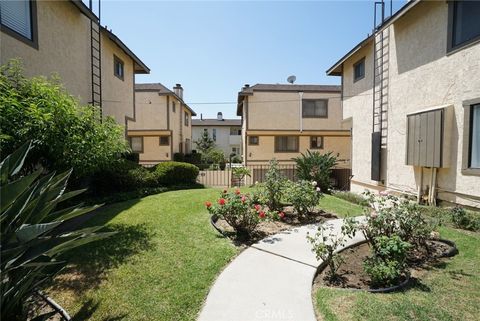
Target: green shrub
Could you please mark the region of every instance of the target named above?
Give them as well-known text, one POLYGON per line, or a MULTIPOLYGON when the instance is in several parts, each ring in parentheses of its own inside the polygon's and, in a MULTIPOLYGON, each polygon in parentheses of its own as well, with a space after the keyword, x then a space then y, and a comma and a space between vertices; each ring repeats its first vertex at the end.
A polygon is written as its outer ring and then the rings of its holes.
POLYGON ((330 176, 331 178, 332 169, 337 163, 337 159, 331 152, 324 154, 319 153, 318 151, 312 152, 308 150, 306 154, 301 154, 301 156, 294 159, 297 165, 297 174, 299 179, 303 180, 312 181, 316 181, 321 189, 323 193, 328 193, 331 187, 331 183, 330 176))
POLYGON ((27 315, 29 299, 35 291, 46 283, 52 281, 55 274, 66 266, 65 258, 59 259, 60 254, 73 248, 108 236, 113 233, 94 233, 102 227, 79 228, 79 222, 85 221, 84 216, 99 206, 87 207, 73 206, 59 210, 55 207, 60 203, 81 193, 83 191, 73 191, 65 193, 66 187, 71 171, 58 174, 52 173, 41 177, 42 168, 24 176, 19 176, 27 154, 32 149, 29 142, 4 159, 0 166, 1 206, 0 215, 2 223, 0 228, 1 242, 0 262, 1 280, 1 320, 10 320, 45 320, 49 317, 31 316, 27 319, 27 315))
POLYGON ((364 269, 371 279, 371 285, 374 287, 384 287, 398 284, 400 278, 408 273, 408 268, 406 262, 408 251, 411 247, 409 243, 404 241, 397 235, 393 235, 391 236, 380 236, 375 238, 374 242, 376 250, 371 257, 367 258, 364 262, 364 269))
POLYGON ((179 162, 170 161, 160 163, 155 166, 154 171, 155 178, 158 184, 164 186, 168 186, 178 184, 192 184, 196 182, 196 179, 199 173, 198 167, 192 164, 179 162))
POLYGON ((365 209, 365 213, 366 219, 365 223, 359 224, 352 220, 347 220, 346 224, 358 225, 358 227, 372 247, 376 253, 376 246, 375 239, 382 236, 390 237, 396 235, 404 241, 412 244, 415 249, 426 246, 426 241, 433 229, 432 225, 422 215, 417 204, 406 199, 401 199, 393 195, 376 195, 370 192, 365 192, 364 194, 370 206, 365 209))
POLYGON ((133 191, 140 188, 158 187, 158 183, 155 174, 150 170, 136 163, 124 159, 120 159, 106 168, 103 168, 96 173, 92 178, 90 192, 96 196, 103 196, 111 193, 133 191))
POLYGON ((455 206, 450 212, 451 212, 451 217, 452 221, 455 226, 455 227, 467 230, 476 231, 480 230, 480 217, 474 216, 474 213, 470 214, 463 208, 459 206, 455 206))
POLYGON ((286 184, 285 197, 286 201, 292 204, 297 214, 304 216, 314 212, 315 208, 318 204, 322 195, 319 187, 317 187, 317 182, 311 182, 303 180, 297 182, 289 182, 286 184))
POLYGON ((41 161, 42 165, 48 169, 65 170, 74 167, 73 178, 89 176, 100 169, 108 166, 128 150, 124 135, 124 130, 111 117, 106 117, 101 121, 101 112, 99 108, 91 106, 81 106, 77 100, 67 93, 60 83, 58 79, 48 79, 43 77, 31 78, 26 78, 18 62, 13 61, 0 67, 0 152, 5 155, 11 153, 25 141, 33 141, 33 148, 29 156, 27 163, 33 167, 33 163, 41 161))
POLYGON ((352 203, 357 204, 361 206, 368 206, 368 203, 366 199, 362 196, 358 194, 352 192, 342 191, 335 191, 334 194, 335 197, 345 200, 352 203))
POLYGON ((269 167, 265 176, 265 183, 257 184, 256 186, 258 194, 258 198, 262 201, 262 204, 266 204, 270 210, 274 211, 278 211, 283 208, 282 204, 282 200, 288 179, 283 175, 278 167, 278 162, 274 159, 269 162, 269 167))

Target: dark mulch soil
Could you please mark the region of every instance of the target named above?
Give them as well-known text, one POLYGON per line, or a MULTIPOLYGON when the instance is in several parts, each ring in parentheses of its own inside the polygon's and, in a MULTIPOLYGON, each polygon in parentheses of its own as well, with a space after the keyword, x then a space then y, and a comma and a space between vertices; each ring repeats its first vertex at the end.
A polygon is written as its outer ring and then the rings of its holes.
MULTIPOLYGON (((363 269, 363 262, 370 254, 370 247, 366 242, 355 247, 344 250, 341 254, 344 262, 339 269, 337 278, 332 280, 329 276, 329 268, 325 267, 316 277, 314 281, 314 287, 326 286, 331 287, 355 289, 361 289, 366 290, 371 288, 370 283, 370 279, 363 269)), ((413 278, 419 277, 427 272, 433 266, 440 264, 446 258, 442 258, 443 254, 452 249, 449 245, 436 241, 428 241, 428 251, 421 251, 413 253, 409 256, 409 265, 411 269, 411 274, 413 278)), ((399 284, 405 280, 399 280, 399 284)))
POLYGON ((216 226, 222 230, 224 234, 231 238, 237 246, 250 245, 268 236, 273 235, 285 230, 307 224, 322 223, 330 219, 338 218, 333 214, 318 210, 304 217, 294 214, 293 209, 289 206, 284 208, 285 217, 280 221, 264 221, 259 224, 253 234, 248 236, 236 235, 232 227, 224 220, 220 219, 216 222, 216 226))

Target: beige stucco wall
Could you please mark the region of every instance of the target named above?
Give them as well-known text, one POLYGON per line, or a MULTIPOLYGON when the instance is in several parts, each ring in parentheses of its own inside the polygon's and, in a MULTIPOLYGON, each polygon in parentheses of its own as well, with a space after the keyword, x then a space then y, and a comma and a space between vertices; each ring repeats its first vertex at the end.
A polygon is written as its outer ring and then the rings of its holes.
POLYGON ((139 154, 141 164, 156 164, 163 161, 171 160, 170 146, 159 146, 159 136, 143 136, 144 146, 144 152, 139 154))
POLYGON ((135 120, 128 120, 128 130, 139 130, 154 129, 159 130, 168 129, 168 123, 167 114, 168 110, 167 101, 167 96, 161 96, 155 91, 135 91, 135 103, 136 107, 135 120))
POLYGON ((300 97, 298 92, 264 92, 254 91, 253 95, 248 97, 248 130, 266 129, 300 130, 300 120, 302 121, 304 130, 314 129, 337 129, 341 127, 342 113, 340 99, 340 93, 317 93, 305 92, 302 99, 328 99, 328 118, 301 118, 301 110, 300 97))
POLYGON ((84 104, 91 101, 91 72, 90 49, 90 20, 84 15, 69 1, 53 1, 37 0, 38 50, 12 37, 4 32, 0 32, 0 61, 2 65, 12 58, 22 58, 26 76, 37 76, 41 75, 48 76, 53 73, 57 73, 68 92, 79 99, 84 104))
MULTIPOLYGON (((463 138, 464 118, 464 101, 480 98, 480 43, 476 44, 453 53, 447 54, 447 29, 448 7, 446 2, 427 2, 421 3, 390 27, 391 42, 390 46, 388 127, 386 188, 393 190, 416 193, 420 180, 420 169, 405 165, 406 137, 406 114, 436 106, 447 105, 453 106, 454 113, 450 140, 444 143, 450 146, 451 152, 449 162, 451 167, 438 170, 438 198, 445 200, 480 207, 480 176, 466 175, 462 174, 462 155, 467 143, 463 138)), ((370 152, 363 149, 369 149, 372 112, 372 104, 363 97, 358 96, 354 98, 346 98, 344 102, 345 117, 353 116, 353 179, 365 183, 369 183, 370 169, 370 152)), ((356 59, 352 58, 344 64, 345 71, 344 86, 346 96, 349 89, 349 69, 356 59)), ((430 170, 424 169, 424 189, 430 178, 430 170)), ((352 189, 358 191, 363 190, 365 186, 353 183, 352 189)), ((367 67, 367 75, 372 69, 367 67)))
MULTIPOLYGON (((274 158, 283 163, 294 163, 292 158, 300 156, 300 153, 304 153, 310 149, 310 136, 301 136, 297 134, 296 136, 299 136, 299 152, 275 152, 275 135, 259 136, 259 145, 247 145, 247 164, 266 164, 270 160, 274 158)), ((338 159, 338 167, 350 168, 350 137, 344 133, 338 133, 338 136, 324 136, 324 148, 312 150, 310 151, 318 151, 322 153, 332 152, 338 159)), ((321 136, 323 134, 319 133, 315 135, 321 136)), ((335 133, 328 133, 331 135, 335 133)))
POLYGON ((134 63, 131 57, 130 57, 113 42, 109 38, 103 31, 101 36, 102 50, 102 111, 104 116, 110 116, 114 118, 118 124, 125 125, 126 120, 125 117, 133 118, 134 114, 134 63), (114 54, 124 62, 124 76, 123 80, 114 75, 114 54))

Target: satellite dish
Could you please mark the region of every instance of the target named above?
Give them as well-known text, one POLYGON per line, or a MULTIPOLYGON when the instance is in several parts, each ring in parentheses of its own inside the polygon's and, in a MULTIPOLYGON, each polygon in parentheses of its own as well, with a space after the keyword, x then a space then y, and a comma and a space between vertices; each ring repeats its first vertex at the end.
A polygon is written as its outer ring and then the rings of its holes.
POLYGON ((296 76, 294 75, 292 75, 287 78, 287 82, 290 82, 288 83, 293 84, 296 80, 296 76))

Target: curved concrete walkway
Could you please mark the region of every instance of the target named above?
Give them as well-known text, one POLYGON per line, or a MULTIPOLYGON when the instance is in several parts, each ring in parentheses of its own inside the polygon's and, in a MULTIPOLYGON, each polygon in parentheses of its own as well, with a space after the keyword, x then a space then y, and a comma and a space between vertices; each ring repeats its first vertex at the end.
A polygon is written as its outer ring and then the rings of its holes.
MULTIPOLYGON (((306 238, 307 232, 316 233, 317 225, 307 225, 270 236, 253 245, 241 253, 235 260, 230 263, 217 279, 209 293, 198 320, 203 321, 237 321, 270 320, 316 321, 311 295, 312 284, 317 268, 322 262, 316 259, 306 238)), ((329 220, 326 224, 332 224, 335 231, 340 232, 343 219, 329 220)), ((348 240, 346 246, 362 241, 364 237, 358 232, 355 238, 348 240)))

